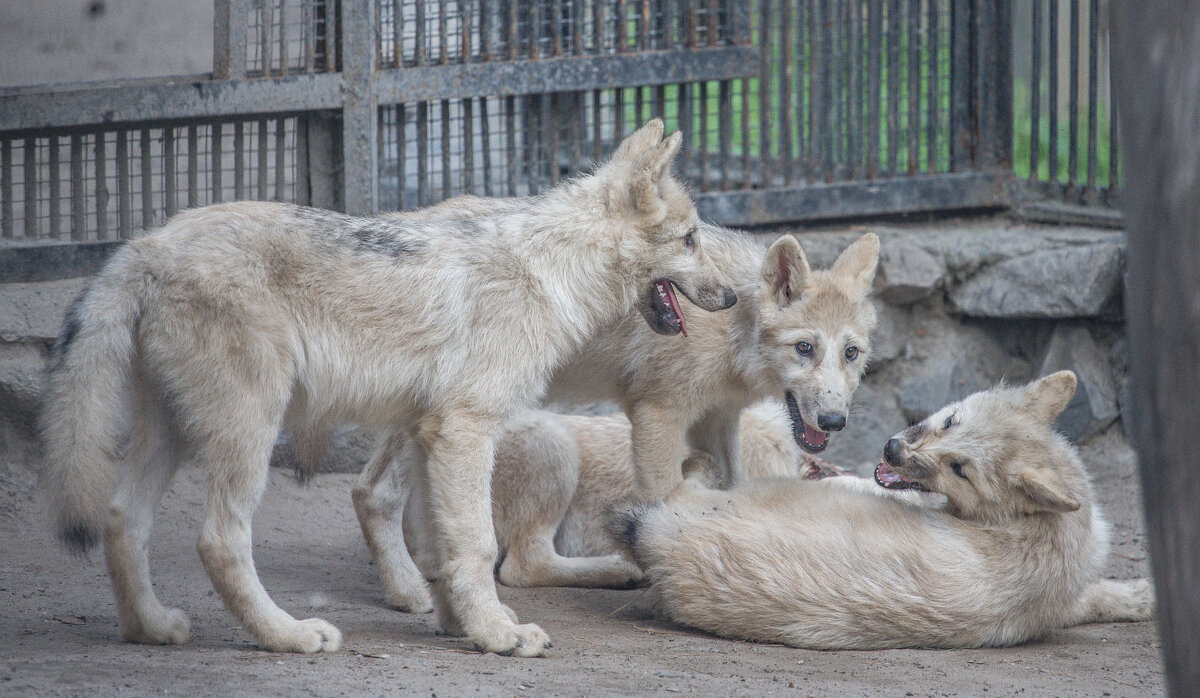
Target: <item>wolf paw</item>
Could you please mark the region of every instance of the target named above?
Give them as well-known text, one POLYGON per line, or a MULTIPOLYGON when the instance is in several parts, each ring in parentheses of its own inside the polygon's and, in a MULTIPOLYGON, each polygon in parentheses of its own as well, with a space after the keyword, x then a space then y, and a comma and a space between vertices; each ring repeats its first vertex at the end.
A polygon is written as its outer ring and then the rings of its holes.
POLYGON ((428 590, 422 586, 414 589, 403 591, 393 591, 387 594, 387 600, 390 607, 396 610, 408 613, 419 614, 431 613, 434 609, 433 600, 428 590))
POLYGON ((122 633, 124 639, 131 642, 143 644, 183 644, 189 639, 190 631, 190 623, 185 613, 177 608, 161 608, 157 612, 144 615, 136 626, 122 633))
POLYGON ((294 621, 281 631, 272 633, 270 638, 259 638, 259 644, 265 649, 275 652, 291 652, 300 653, 333 652, 341 648, 342 637, 341 632, 331 624, 319 618, 312 618, 300 621, 294 621))
POLYGON ((547 634, 537 624, 505 625, 496 624, 484 629, 482 633, 471 635, 478 651, 518 657, 534 657, 543 656, 552 645, 547 634))

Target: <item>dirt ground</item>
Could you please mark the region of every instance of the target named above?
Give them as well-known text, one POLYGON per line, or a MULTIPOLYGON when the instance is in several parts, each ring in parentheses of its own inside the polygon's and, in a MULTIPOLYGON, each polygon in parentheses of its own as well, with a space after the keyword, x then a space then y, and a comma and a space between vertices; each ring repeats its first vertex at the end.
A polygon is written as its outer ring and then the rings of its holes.
MULTIPOLYGON (((302 487, 286 471, 276 470, 255 522, 256 560, 265 585, 280 605, 299 617, 319 615, 343 630, 345 649, 326 656, 277 655, 261 651, 223 608, 202 570, 194 545, 202 512, 203 475, 195 468, 184 468, 164 502, 151 547, 156 589, 166 604, 184 608, 192 620, 192 639, 184 646, 164 647, 122 643, 101 554, 83 560, 69 556, 52 540, 29 466, 7 464, 0 473, 0 695, 109 695, 176 694, 501 696, 673 694, 726 695, 990 696, 995 695, 1147 696, 1164 692, 1155 627, 1152 623, 1091 625, 1056 632, 1043 641, 1017 648, 961 651, 819 652, 717 639, 656 618, 653 592, 561 589, 500 589, 501 597, 526 620, 539 622, 556 643, 547 659, 516 659, 475 653, 465 640, 439 636, 431 615, 412 616, 388 609, 355 522, 348 492, 355 476, 329 473, 302 487)), ((1147 565, 1132 457, 1114 441, 1101 439, 1086 455, 1114 530, 1114 552, 1107 575, 1120 578, 1146 574, 1147 565)))

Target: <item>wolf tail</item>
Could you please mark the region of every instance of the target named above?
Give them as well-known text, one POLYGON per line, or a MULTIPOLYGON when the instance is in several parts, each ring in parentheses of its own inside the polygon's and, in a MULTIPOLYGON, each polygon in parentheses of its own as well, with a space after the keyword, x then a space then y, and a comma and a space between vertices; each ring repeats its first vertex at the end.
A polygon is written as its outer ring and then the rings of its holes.
POLYGON ((113 482, 129 400, 135 326, 141 314, 145 295, 132 272, 137 260, 127 245, 69 306, 63 328, 53 348, 47 370, 39 425, 42 447, 41 487, 47 492, 57 536, 73 551, 83 553, 92 548, 99 538, 113 490, 113 482))
POLYGON ((606 525, 609 535, 631 554, 640 567, 646 570, 650 562, 650 546, 648 526, 659 511, 665 509, 661 503, 647 504, 630 502, 610 509, 606 517, 606 525))

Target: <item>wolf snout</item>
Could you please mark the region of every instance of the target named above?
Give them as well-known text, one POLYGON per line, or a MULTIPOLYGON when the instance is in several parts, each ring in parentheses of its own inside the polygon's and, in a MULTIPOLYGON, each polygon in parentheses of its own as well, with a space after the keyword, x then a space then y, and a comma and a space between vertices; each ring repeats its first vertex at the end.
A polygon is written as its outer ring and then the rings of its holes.
POLYGON ((702 308, 708 311, 717 311, 727 309, 733 306, 738 300, 735 291, 731 288, 723 286, 701 289, 693 301, 702 308))
POLYGON ((901 441, 897 438, 892 437, 885 445, 884 452, 884 461, 890 465, 900 465, 901 452, 903 447, 901 441))
POLYGON ((822 431, 830 432, 842 430, 846 424, 846 415, 838 413, 831 413, 827 414, 822 414, 818 415, 817 424, 822 431))

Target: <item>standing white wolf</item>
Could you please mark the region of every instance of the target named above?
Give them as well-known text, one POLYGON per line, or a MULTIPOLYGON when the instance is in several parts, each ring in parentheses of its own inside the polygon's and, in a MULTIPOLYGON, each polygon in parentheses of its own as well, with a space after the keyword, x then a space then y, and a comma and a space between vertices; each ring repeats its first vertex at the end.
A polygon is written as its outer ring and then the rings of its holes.
MULTIPOLYGON (((726 484, 742 479, 738 423, 744 407, 767 397, 787 404, 794 440, 808 451, 824 450, 829 431, 842 428, 869 355, 869 339, 877 319, 870 295, 878 257, 878 238, 869 232, 844 249, 830 269, 812 270, 796 238, 783 235, 765 252, 755 241, 733 231, 716 231, 706 239, 706 250, 737 290, 738 306, 724 313, 685 313, 690 331, 686 342, 673 341, 661 334, 677 325, 652 331, 635 312, 600 334, 579 355, 556 372, 549 393, 558 399, 615 400, 630 418, 608 425, 568 419, 533 418, 547 427, 540 435, 525 417, 502 437, 492 491, 505 561, 500 570, 501 582, 520 585, 626 586, 642 577, 636 567, 616 556, 609 540, 589 533, 584 540, 570 534, 555 547, 555 536, 578 523, 599 531, 599 513, 612 497, 624 498, 634 480, 639 498, 660 499, 681 480, 680 464, 693 449, 712 455, 726 484)), ((377 564, 389 603, 400 610, 422 612, 433 607, 423 578, 407 550, 403 522, 412 489, 409 460, 420 453, 406 445, 407 436, 398 432, 385 437, 354 488, 353 499, 365 539, 377 564)), ((484 199, 471 199, 441 215, 488 205, 484 199)), ((653 322, 659 306, 643 303, 641 316, 653 322)), ((512 206, 515 200, 499 200, 491 205, 512 206)))
POLYGON ((1106 581, 1098 578, 1108 552, 1108 527, 1094 503, 1091 483, 1076 451, 1051 426, 1075 392, 1076 375, 1064 370, 1024 387, 992 389, 949 406, 890 440, 874 478, 883 488, 941 493, 948 500, 943 508, 927 506, 908 493, 889 493, 854 477, 819 481, 754 480, 732 491, 710 490, 688 481, 665 503, 633 509, 614 523, 661 594, 664 613, 677 621, 722 635, 816 649, 951 648, 1012 645, 1036 638, 1054 629, 1080 623, 1149 620, 1154 605, 1148 580, 1106 581))
POLYGON ((668 171, 681 135, 662 139, 663 122, 654 120, 626 140, 608 164, 530 200, 522 210, 426 223, 364 219, 284 204, 234 203, 187 211, 120 250, 70 309, 49 370, 42 428, 45 447, 43 473, 61 538, 80 550, 93 544, 102 530, 124 638, 144 643, 177 643, 186 640, 190 625, 181 610, 165 608, 154 595, 148 571, 147 542, 155 508, 181 460, 193 455, 207 471, 209 491, 197 550, 225 605, 265 649, 306 652, 338 649, 341 633, 322 619, 297 620, 274 604, 257 577, 252 558, 250 521, 266 484, 269 455, 282 426, 304 434, 343 421, 407 431, 422 454, 417 467, 427 482, 437 558, 434 589, 442 628, 469 636, 481 650, 525 656, 542 655, 550 641, 536 624, 520 625, 497 597, 492 572, 497 553, 489 504, 494 432, 507 416, 539 400, 553 369, 597 332, 629 312, 638 293, 673 295, 672 284, 702 308, 727 308, 737 299, 704 251, 693 204, 668 171), (123 424, 132 425, 124 471, 114 489, 123 424))

